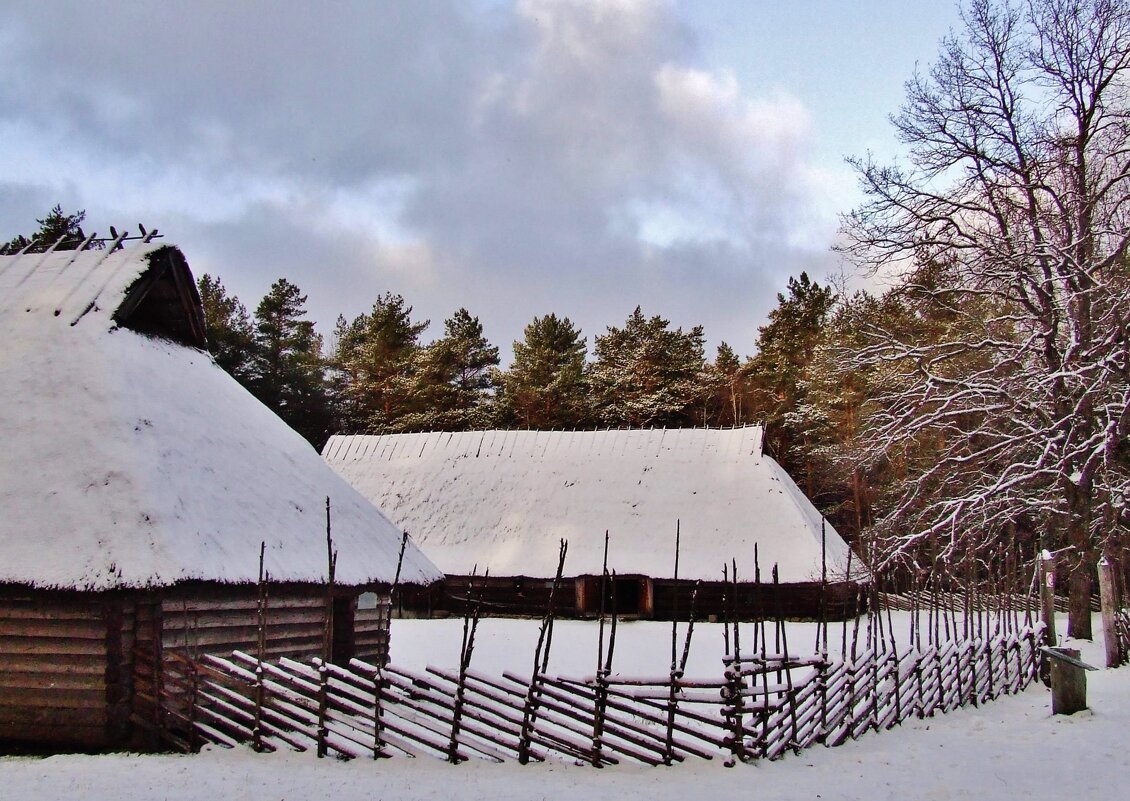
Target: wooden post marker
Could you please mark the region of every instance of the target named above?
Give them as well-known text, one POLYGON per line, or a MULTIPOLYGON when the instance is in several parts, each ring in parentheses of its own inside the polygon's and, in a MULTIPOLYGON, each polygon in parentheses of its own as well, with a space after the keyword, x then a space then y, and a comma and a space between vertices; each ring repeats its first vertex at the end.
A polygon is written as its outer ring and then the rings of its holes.
POLYGON ((1098 571, 1103 632, 1104 636, 1106 660, 1106 668, 1118 667, 1123 662, 1123 654, 1117 630, 1118 599, 1113 564, 1104 555, 1098 562, 1098 571))
POLYGON ((1055 557, 1045 549, 1040 556, 1040 593, 1041 613, 1045 628, 1045 644, 1051 647, 1055 647, 1057 643, 1055 624, 1055 557))
POLYGON ((1069 715, 1087 708, 1086 691, 1086 671, 1097 669, 1079 660, 1080 653, 1079 649, 1045 647, 1041 649, 1045 655, 1049 657, 1050 667, 1053 714, 1069 715))

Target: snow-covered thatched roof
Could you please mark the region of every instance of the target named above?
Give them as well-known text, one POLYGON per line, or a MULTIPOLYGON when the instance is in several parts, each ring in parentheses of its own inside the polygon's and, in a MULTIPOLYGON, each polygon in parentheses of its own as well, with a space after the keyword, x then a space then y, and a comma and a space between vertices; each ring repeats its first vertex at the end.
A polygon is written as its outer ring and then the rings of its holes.
MULTIPOLYGON (((143 243, 131 249, 0 256, 0 581, 50 588, 100 589, 166 585, 194 579, 236 583, 257 580, 260 541, 266 541, 266 567, 274 581, 323 582, 327 573, 325 500, 330 497, 333 542, 339 553, 337 579, 348 586, 394 580, 401 531, 325 465, 315 450, 218 367, 207 353, 188 345, 203 343, 202 316, 192 277, 179 249, 143 243)), ((413 546, 405 554, 402 581, 420 583, 440 578, 434 566, 413 546)))
POLYGON ((723 565, 736 558, 740 580, 753 580, 755 543, 764 581, 776 562, 783 582, 820 579, 823 529, 830 578, 843 578, 849 550, 781 467, 762 452, 760 426, 734 429, 630 430, 571 432, 499 431, 331 437, 322 455, 334 469, 408 532, 447 574, 469 574, 475 566, 494 575, 553 576, 560 537, 569 541, 566 575, 600 574, 605 530, 610 533, 609 566, 621 574, 642 574, 654 577, 672 577, 677 523, 681 528, 680 578, 721 580, 723 565))

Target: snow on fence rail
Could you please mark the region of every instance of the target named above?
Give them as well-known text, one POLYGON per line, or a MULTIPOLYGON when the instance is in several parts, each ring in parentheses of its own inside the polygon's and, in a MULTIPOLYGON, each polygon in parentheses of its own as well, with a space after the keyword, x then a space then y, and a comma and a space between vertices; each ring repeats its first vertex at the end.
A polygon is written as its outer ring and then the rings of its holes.
POLYGON ((910 717, 927 717, 1023 690, 1038 677, 1043 624, 1037 622, 982 638, 954 639, 898 650, 887 640, 875 639, 857 655, 830 659, 826 653, 803 656, 788 654, 727 655, 719 678, 688 679, 679 670, 654 678, 621 676, 602 671, 594 676, 558 676, 539 671, 525 677, 509 672, 494 677, 471 669, 467 660, 458 671, 428 667, 422 672, 352 660, 347 668, 319 660, 267 662, 237 650, 228 657, 171 654, 163 692, 168 742, 187 750, 208 742, 224 746, 248 745, 263 751, 290 749, 347 758, 433 755, 456 763, 467 759, 537 761, 554 758, 605 766, 627 761, 656 765, 677 763, 688 758, 738 760, 771 759, 818 744, 834 747, 871 731, 890 729, 910 717))

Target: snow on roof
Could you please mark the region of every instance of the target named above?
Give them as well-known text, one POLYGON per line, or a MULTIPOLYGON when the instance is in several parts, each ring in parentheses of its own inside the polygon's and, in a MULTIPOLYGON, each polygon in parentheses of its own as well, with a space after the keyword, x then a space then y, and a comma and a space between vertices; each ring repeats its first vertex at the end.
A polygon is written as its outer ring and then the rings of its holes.
MULTIPOLYGON (((677 523, 681 529, 680 578, 721 579, 723 565, 737 558, 740 578, 753 580, 755 543, 764 581, 776 562, 782 581, 819 580, 821 573, 822 517, 779 465, 762 452, 760 426, 733 429, 625 430, 570 432, 532 431, 487 431, 332 437, 322 452, 328 463, 413 537, 446 573, 459 575, 489 569, 492 575, 553 576, 560 537, 569 540, 566 575, 600 574, 605 530, 610 533, 609 566, 621 574, 672 577, 677 523)), ((830 524, 824 526, 829 577, 845 574, 848 547, 830 524)))
MULTIPOLYGON (((325 497, 331 498, 331 528, 338 559, 337 580, 347 586, 393 581, 401 540, 400 530, 326 466, 312 447, 218 367, 207 353, 120 327, 113 319, 141 278, 171 259, 183 266, 178 280, 191 286, 191 275, 178 250, 146 243, 126 250, 69 252, 0 257, 0 433, 4 446, 0 464, 0 580, 46 588, 106 589, 129 586, 161 586, 194 579, 237 583, 257 580, 260 541, 266 541, 266 567, 274 581, 323 582, 327 574, 325 497)), ((405 554, 401 581, 423 583, 441 577, 435 567, 412 545, 405 554)))

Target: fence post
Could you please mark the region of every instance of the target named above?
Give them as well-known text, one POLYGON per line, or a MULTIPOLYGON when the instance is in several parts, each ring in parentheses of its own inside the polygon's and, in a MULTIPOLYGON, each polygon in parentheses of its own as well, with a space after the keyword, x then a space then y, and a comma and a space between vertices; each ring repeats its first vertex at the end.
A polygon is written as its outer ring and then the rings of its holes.
POLYGON ((1106 667, 1110 668, 1119 666, 1124 659, 1117 629, 1116 619, 1119 607, 1113 564, 1105 555, 1098 562, 1098 571, 1103 631, 1104 635, 1106 659, 1106 667))
POLYGON ((903 718, 903 707, 901 691, 900 668, 900 660, 896 649, 893 643, 892 644, 890 655, 888 659, 894 683, 894 696, 896 713, 893 721, 887 728, 892 728, 897 724, 901 725, 903 718))
POLYGON ((738 760, 747 761, 747 752, 744 746, 743 705, 743 696, 744 684, 741 673, 741 662, 735 661, 727 661, 724 674, 727 685, 724 691, 726 702, 723 708, 723 714, 731 730, 729 735, 731 755, 723 764, 727 767, 733 767, 738 760))
POLYGON ((1069 715, 1087 708, 1086 693, 1086 667, 1079 661, 1080 653, 1078 649, 1059 648, 1054 650, 1053 658, 1049 659, 1050 665, 1053 714, 1069 715))
POLYGON ((1045 628, 1045 644, 1051 647, 1057 646, 1057 639, 1055 627, 1055 558, 1049 551, 1045 550, 1040 554, 1040 593, 1041 613, 1045 628))
MULTIPOLYGON (((384 751, 385 745, 383 737, 383 719, 384 707, 382 695, 384 691, 383 671, 384 666, 378 665, 376 673, 372 677, 374 700, 374 722, 372 755, 375 760, 386 755, 384 751)), ((390 618, 391 616, 391 603, 390 605, 390 618)))
POLYGON ((1023 687, 1027 687, 1030 682, 1034 681, 1038 678, 1042 680, 1041 672, 1042 667, 1045 663, 1037 641, 1035 630, 1030 627, 1026 635, 1029 643, 1028 664, 1025 670, 1025 678, 1023 687))
POLYGON ((197 729, 197 711, 199 699, 199 680, 197 668, 197 663, 193 660, 189 660, 186 665, 190 679, 189 696, 189 734, 188 739, 190 751, 195 752, 199 747, 199 735, 197 729))

